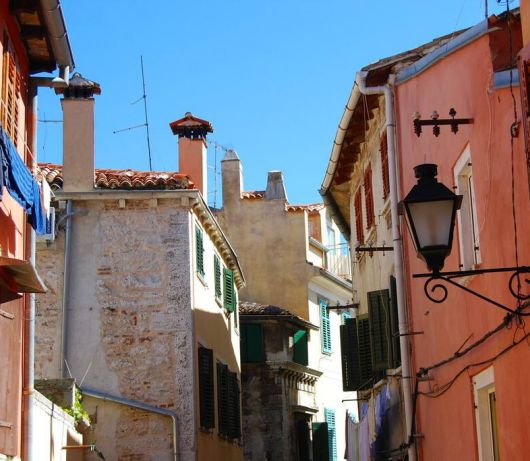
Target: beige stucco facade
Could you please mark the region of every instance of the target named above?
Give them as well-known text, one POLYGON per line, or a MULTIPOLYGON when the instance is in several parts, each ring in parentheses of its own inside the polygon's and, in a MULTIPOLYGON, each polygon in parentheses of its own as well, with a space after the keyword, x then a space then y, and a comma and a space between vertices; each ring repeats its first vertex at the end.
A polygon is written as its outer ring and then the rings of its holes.
POLYGON ((308 355, 308 367, 322 373, 313 388, 314 409, 311 413, 311 422, 324 421, 324 409, 334 410, 336 421, 336 449, 339 454, 344 452, 344 422, 346 409, 356 410, 355 402, 341 402, 354 396, 342 390, 340 339, 339 329, 342 321, 342 311, 329 310, 331 341, 331 351, 323 352, 320 301, 325 301, 331 306, 351 304, 352 292, 349 269, 347 273, 338 274, 331 263, 340 256, 340 233, 322 205, 289 205, 281 172, 270 172, 266 190, 245 192, 243 188, 242 164, 235 152, 229 151, 222 163, 223 185, 223 208, 218 214, 220 224, 235 248, 247 281, 245 288, 240 293, 241 300, 279 306, 313 324, 315 328, 309 330, 308 355))

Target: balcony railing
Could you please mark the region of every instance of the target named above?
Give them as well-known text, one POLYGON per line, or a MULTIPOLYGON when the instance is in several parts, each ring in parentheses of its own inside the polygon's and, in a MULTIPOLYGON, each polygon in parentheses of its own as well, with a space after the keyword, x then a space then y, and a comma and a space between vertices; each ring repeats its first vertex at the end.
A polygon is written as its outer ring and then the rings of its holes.
POLYGON ((338 245, 326 247, 324 262, 324 267, 330 272, 341 277, 351 279, 351 258, 348 243, 343 243, 338 245))

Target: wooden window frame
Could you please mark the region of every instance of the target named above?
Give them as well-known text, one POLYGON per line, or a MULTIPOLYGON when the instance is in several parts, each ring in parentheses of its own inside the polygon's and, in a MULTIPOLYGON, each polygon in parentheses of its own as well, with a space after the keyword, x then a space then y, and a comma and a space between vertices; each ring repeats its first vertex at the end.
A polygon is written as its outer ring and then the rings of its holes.
POLYGON ((383 192, 383 199, 385 202, 388 197, 390 192, 389 175, 388 147, 386 132, 386 129, 382 134, 380 140, 381 167, 382 178, 383 192))
POLYGON ((366 228, 369 230, 374 226, 375 222, 375 215, 374 208, 373 193, 372 172, 371 165, 364 171, 364 187, 365 201, 366 223, 366 228))
POLYGON ((362 210, 362 201, 361 188, 359 187, 355 195, 354 201, 355 213, 356 235, 358 244, 364 244, 364 232, 362 210))

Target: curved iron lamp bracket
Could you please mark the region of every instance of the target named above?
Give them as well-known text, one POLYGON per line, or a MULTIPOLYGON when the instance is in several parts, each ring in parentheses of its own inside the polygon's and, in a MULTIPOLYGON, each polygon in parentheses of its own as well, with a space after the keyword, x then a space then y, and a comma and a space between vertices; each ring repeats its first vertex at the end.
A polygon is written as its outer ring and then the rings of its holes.
MULTIPOLYGON (((522 266, 520 267, 481 269, 476 270, 414 274, 412 278, 426 278, 424 286, 424 292, 427 298, 433 302, 438 303, 444 302, 448 296, 448 291, 447 284, 457 287, 497 307, 516 315, 530 316, 530 313, 523 313, 518 309, 513 309, 494 300, 456 281, 455 279, 476 275, 491 273, 512 273, 508 282, 508 288, 511 294, 518 302, 530 300, 530 293, 524 295, 519 291, 522 284, 521 277, 524 274, 530 274, 530 266, 522 266)), ((524 277, 524 283, 530 286, 530 278, 524 277)))

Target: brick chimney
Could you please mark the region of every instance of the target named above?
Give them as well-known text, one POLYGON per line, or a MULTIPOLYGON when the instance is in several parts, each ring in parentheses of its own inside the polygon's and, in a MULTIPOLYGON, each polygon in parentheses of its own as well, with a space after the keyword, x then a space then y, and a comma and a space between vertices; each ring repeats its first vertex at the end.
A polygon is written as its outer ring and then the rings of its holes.
POLYGON ((202 194, 205 201, 208 202, 207 181, 207 146, 206 139, 207 133, 213 133, 213 126, 207 121, 193 116, 190 112, 186 112, 185 117, 170 123, 170 127, 174 135, 178 135, 179 165, 179 172, 190 176, 197 188, 202 194))
POLYGON ((94 95, 99 95, 101 91, 99 84, 83 78, 80 73, 75 73, 70 80, 68 88, 55 88, 56 93, 64 95, 61 101, 63 113, 63 191, 68 192, 81 192, 94 190, 94 95))

